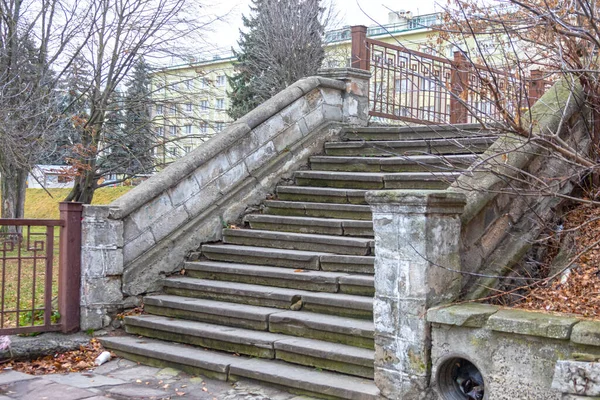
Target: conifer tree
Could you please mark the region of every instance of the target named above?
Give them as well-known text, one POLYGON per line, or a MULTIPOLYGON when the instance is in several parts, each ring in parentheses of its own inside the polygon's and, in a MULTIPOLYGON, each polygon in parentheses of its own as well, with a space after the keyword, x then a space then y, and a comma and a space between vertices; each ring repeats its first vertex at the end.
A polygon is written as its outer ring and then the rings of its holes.
POLYGON ((251 15, 242 19, 246 32, 242 31, 238 43, 241 51, 237 52, 236 74, 228 80, 232 89, 229 93, 231 103, 228 113, 232 118, 237 119, 261 103, 301 78, 316 74, 322 63, 324 56, 322 39, 324 28, 322 20, 324 11, 320 0, 252 0, 251 15))

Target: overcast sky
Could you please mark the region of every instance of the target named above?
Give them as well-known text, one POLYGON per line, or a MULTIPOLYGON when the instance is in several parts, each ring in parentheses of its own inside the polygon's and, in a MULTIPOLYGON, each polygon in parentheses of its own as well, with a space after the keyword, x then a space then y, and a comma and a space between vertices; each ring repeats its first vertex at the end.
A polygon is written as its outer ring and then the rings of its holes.
MULTIPOLYGON (((383 24, 387 23, 387 16, 390 9, 396 11, 403 10, 412 11, 413 15, 427 14, 436 11, 436 0, 411 1, 407 0, 330 0, 334 6, 340 17, 339 27, 346 25, 374 25, 373 20, 383 24)), ((215 47, 226 49, 236 46, 236 42, 239 37, 239 30, 242 25, 241 14, 248 15, 250 0, 221 0, 219 4, 214 6, 213 12, 220 14, 228 13, 226 21, 218 23, 213 26, 213 32, 208 37, 209 42, 215 47)))

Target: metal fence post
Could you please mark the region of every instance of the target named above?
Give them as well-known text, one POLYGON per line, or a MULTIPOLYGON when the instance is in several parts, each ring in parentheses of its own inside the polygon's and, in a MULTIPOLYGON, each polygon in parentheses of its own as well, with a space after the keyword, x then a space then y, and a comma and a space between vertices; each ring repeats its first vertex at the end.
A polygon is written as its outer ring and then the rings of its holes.
POLYGON ((469 76, 469 65, 468 61, 462 52, 456 51, 458 52, 454 52, 454 60, 452 68, 451 81, 450 114, 450 123, 453 124, 468 123, 468 108, 463 104, 468 102, 469 76))
POLYGON ((59 285, 58 303, 61 315, 60 319, 61 329, 65 333, 79 330, 80 324, 80 298, 81 276, 81 244, 82 240, 81 223, 83 206, 81 203, 65 202, 59 203, 60 217, 64 224, 61 229, 60 238, 59 285))
POLYGON ((351 36, 352 40, 351 51, 351 67, 360 69, 365 70, 369 70, 369 57, 368 50, 366 42, 367 32, 367 27, 361 25, 357 26, 351 26, 351 36))

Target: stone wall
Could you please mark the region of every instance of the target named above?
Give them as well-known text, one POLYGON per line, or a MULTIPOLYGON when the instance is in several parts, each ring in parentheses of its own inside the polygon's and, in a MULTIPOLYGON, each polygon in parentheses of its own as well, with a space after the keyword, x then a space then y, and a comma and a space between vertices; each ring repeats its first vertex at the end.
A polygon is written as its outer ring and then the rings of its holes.
POLYGON ((308 161, 309 156, 321 150, 324 142, 336 136, 343 124, 366 124, 368 114, 367 101, 369 74, 359 70, 325 70, 322 76, 302 79, 236 121, 220 134, 165 169, 108 206, 87 206, 84 210, 83 225, 81 323, 82 329, 98 329, 110 323, 110 314, 125 307, 136 305, 142 294, 159 290, 163 276, 180 269, 187 254, 198 249, 202 243, 220 240, 222 227, 240 218, 248 205, 257 204, 273 189, 278 181, 308 161))
MULTIPOLYGON (((493 276, 505 276, 520 261, 544 228, 547 228, 563 198, 554 194, 569 195, 579 180, 578 169, 556 153, 550 153, 528 138, 499 131, 500 137, 480 158, 481 162, 476 163, 471 174, 463 174, 449 189, 467 196, 467 205, 461 218, 463 223, 461 242, 461 262, 463 271, 493 276), (547 185, 547 190, 532 191, 532 188, 547 185)), ((532 136, 538 136, 544 132, 559 132, 561 138, 577 152, 585 154, 590 144, 585 112, 580 101, 581 91, 570 84, 559 82, 540 99, 531 110, 531 123, 532 136)), ((498 279, 465 274, 463 278, 463 295, 470 300, 485 297, 490 289, 498 286, 498 279)))
POLYGON ((489 305, 473 303, 430 309, 427 314, 427 321, 433 324, 431 359, 433 369, 432 376, 432 385, 437 394, 444 393, 447 399, 455 389, 445 379, 448 372, 448 362, 458 363, 460 359, 468 360, 479 370, 484 381, 485 398, 491 400, 527 399, 532 400, 549 400, 599 398, 600 394, 600 342, 600 321, 591 321, 572 316, 511 309, 504 309, 489 305))

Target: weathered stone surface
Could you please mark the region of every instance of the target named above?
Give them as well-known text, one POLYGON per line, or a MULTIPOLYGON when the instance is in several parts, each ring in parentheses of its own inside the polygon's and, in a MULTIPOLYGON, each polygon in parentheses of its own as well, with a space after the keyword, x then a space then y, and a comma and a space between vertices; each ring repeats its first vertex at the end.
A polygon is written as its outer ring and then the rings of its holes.
POLYGON ((82 304, 87 305, 118 305, 123 299, 123 294, 121 290, 121 279, 120 275, 115 277, 111 277, 91 278, 86 280, 86 284, 82 289, 82 304))
POLYGON ((483 327, 489 317, 498 311, 499 307, 491 305, 475 303, 468 303, 459 305, 446 307, 432 308, 427 311, 427 321, 430 322, 448 325, 471 327, 483 327))
POLYGON ((600 363, 592 363, 563 360, 558 360, 554 372, 554 377, 552 383, 552 388, 564 394, 572 394, 580 396, 600 396, 600 363))
POLYGON ((572 327, 579 321, 576 318, 549 314, 540 312, 534 312, 512 309, 502 309, 490 317, 487 322, 487 327, 492 330, 503 332, 544 337, 558 339, 569 339, 572 327))
POLYGON ((571 335, 571 341, 575 343, 600 347, 600 321, 581 321, 573 327, 571 335))

